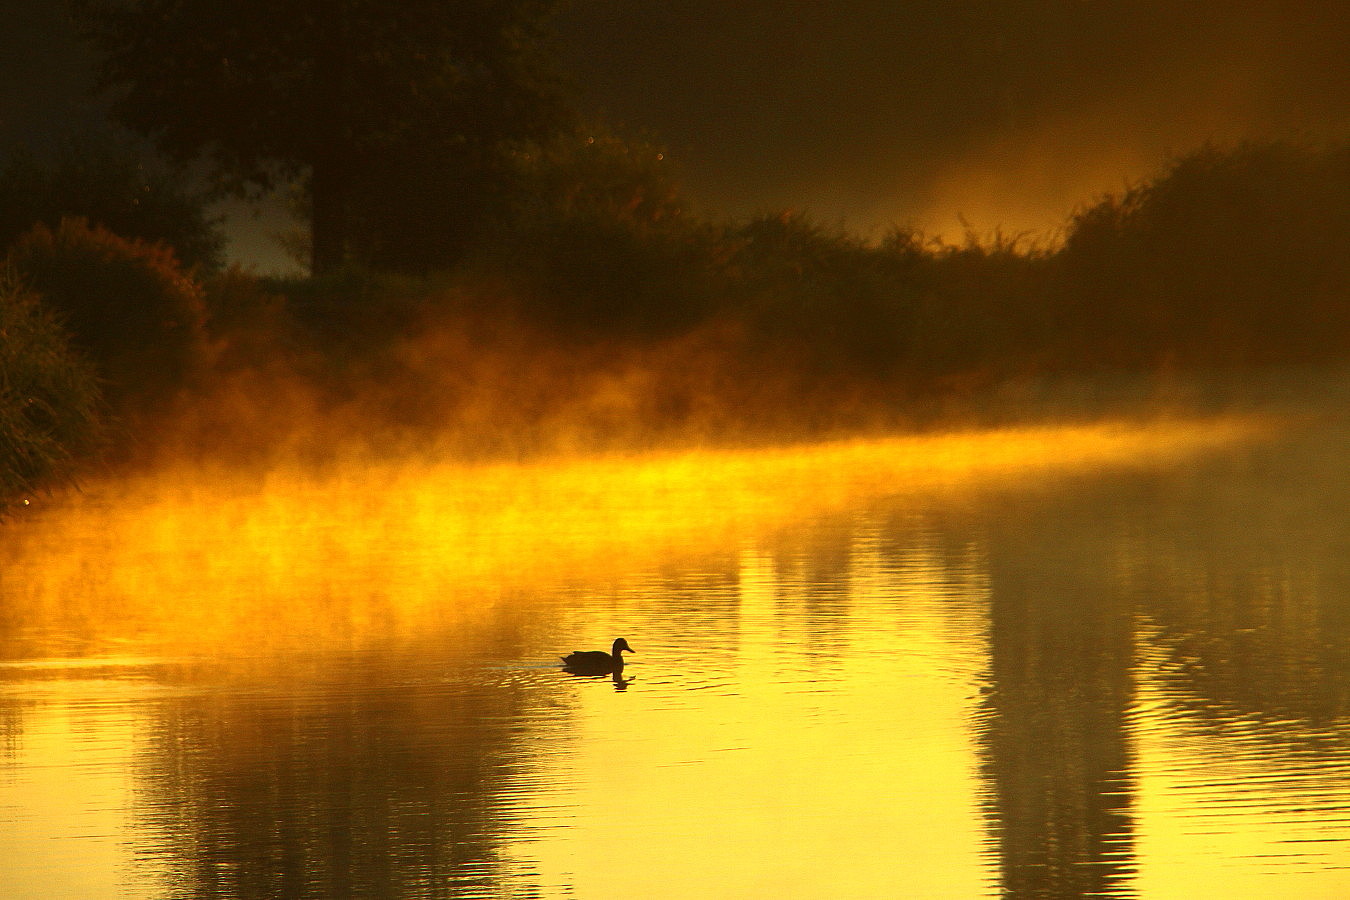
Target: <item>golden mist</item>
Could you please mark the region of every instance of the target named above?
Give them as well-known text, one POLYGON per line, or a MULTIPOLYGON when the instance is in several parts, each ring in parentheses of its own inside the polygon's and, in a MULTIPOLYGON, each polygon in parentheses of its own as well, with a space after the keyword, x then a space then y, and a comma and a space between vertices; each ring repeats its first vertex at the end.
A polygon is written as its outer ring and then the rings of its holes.
POLYGON ((1 553, 4 597, 15 621, 92 641, 147 640, 194 652, 260 652, 274 647, 374 640, 481 615, 514 592, 613 578, 679 555, 725 552, 805 517, 848 509, 877 496, 1033 481, 1056 474, 1165 463, 1273 433, 1276 424, 1267 419, 1230 417, 1214 420, 1019 428, 751 450, 713 450, 564 458, 521 464, 465 464, 447 461, 351 462, 316 471, 285 465, 260 474, 203 465, 88 486, 83 494, 62 495, 43 514, 11 525, 1 553))

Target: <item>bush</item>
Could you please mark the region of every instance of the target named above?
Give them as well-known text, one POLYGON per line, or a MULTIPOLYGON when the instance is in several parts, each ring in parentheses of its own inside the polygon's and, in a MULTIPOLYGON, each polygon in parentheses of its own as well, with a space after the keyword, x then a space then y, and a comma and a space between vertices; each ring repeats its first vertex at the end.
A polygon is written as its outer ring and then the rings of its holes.
POLYGON ((917 256, 874 244, 840 230, 825 228, 795 212, 758 217, 729 231, 726 240, 731 299, 740 316, 767 342, 780 343, 822 366, 855 374, 890 374, 906 357, 916 336, 914 331, 920 268, 917 256))
POLYGON ((34 295, 22 289, 10 273, 0 276, 0 506, 69 474, 80 455, 95 448, 101 436, 100 398, 93 367, 71 350, 65 336, 49 311, 43 309, 34 295))
POLYGON ((225 241, 206 213, 207 199, 166 170, 156 168, 146 152, 110 139, 70 141, 50 158, 39 159, 26 153, 12 156, 0 172, 0 250, 7 247, 38 223, 55 229, 63 218, 82 217, 123 237, 169 244, 185 266, 211 271, 219 266, 225 241))
POLYGON ((1350 321, 1345 312, 1345 296, 1350 287, 1350 267, 1344 249, 1350 242, 1350 149, 1325 150, 1277 142, 1245 144, 1227 151, 1209 146, 1176 161, 1159 177, 1118 196, 1110 196, 1075 215, 1059 260, 1060 290, 1075 309, 1088 343, 1117 348, 1119 355, 1174 358, 1179 361, 1240 363, 1318 357, 1344 352, 1350 321))
POLYGON ((690 329, 706 318, 716 302, 716 228, 688 217, 664 151, 646 140, 621 138, 601 132, 571 135, 521 153, 517 161, 515 202, 495 237, 497 257, 486 261, 507 271, 525 316, 568 334, 622 335, 635 338, 657 338, 690 329))
POLYGON ((105 381, 107 396, 115 408, 124 412, 144 412, 194 379, 206 363, 207 347, 202 287, 180 269, 172 250, 165 245, 125 239, 80 219, 64 219, 55 230, 39 224, 10 248, 9 264, 60 318, 69 332, 74 346, 93 360, 105 381))

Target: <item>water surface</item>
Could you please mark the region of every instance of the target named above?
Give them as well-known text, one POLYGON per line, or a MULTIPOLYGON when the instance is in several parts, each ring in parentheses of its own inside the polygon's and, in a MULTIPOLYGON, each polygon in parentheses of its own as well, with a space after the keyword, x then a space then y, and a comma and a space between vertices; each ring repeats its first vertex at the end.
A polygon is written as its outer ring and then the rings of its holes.
POLYGON ((0 587, 0 884, 9 897, 348 896, 428 897, 763 896, 1347 896, 1350 885, 1350 484, 1341 470, 1348 430, 1325 420, 1272 430, 1224 423, 1004 433, 933 442, 587 461, 549 467, 378 468, 303 477, 276 473, 244 481, 201 471, 182 481, 99 486, 7 527, 0 587), (565 675, 555 657, 574 649, 602 649, 621 634, 637 649, 621 681, 565 675))

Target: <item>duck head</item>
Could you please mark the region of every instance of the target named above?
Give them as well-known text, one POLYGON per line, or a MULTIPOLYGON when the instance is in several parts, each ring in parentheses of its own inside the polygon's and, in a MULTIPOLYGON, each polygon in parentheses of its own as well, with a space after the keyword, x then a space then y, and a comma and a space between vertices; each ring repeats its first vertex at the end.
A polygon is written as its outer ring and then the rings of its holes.
POLYGON ((611 655, 617 659, 621 659, 620 651, 635 652, 628 644, 624 638, 619 638, 614 641, 611 655))

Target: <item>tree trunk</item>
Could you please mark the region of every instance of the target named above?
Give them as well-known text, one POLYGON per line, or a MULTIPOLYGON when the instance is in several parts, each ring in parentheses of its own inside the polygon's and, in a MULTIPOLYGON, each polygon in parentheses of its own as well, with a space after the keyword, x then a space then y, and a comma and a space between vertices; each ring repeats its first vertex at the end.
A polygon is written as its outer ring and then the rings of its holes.
POLYGON ((345 171, 332 157, 314 162, 311 184, 311 275, 318 276, 329 273, 341 267, 345 260, 348 240, 345 171))

